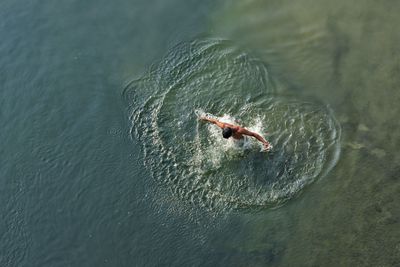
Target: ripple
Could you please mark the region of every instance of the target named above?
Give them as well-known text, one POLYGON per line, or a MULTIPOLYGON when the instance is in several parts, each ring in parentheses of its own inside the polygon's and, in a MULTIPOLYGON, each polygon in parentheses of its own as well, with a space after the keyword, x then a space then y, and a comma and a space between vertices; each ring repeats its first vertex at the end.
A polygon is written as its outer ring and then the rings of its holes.
POLYGON ((169 188, 171 193, 179 198, 213 210, 263 207, 276 207, 299 193, 304 186, 327 173, 336 163, 339 153, 340 128, 329 109, 317 103, 281 96, 275 82, 270 76, 264 63, 237 48, 228 41, 216 39, 200 39, 180 44, 172 49, 163 60, 151 67, 148 73, 141 78, 130 83, 124 93, 131 107, 132 135, 143 143, 145 164, 151 171, 152 175, 160 184, 169 188), (223 139, 217 127, 198 121, 197 114, 204 111, 220 115, 219 119, 240 124, 265 136, 272 144, 274 148, 271 153, 262 153, 260 144, 250 138, 242 143, 223 139))

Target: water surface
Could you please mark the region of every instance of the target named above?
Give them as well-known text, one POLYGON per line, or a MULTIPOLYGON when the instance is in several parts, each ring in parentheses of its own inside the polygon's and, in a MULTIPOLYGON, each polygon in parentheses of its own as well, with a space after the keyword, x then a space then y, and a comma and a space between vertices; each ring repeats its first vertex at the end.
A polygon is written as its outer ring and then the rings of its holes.
POLYGON ((0 213, 0 266, 359 266, 400 266, 400 214, 398 204, 400 200, 399 106, 400 96, 399 4, 392 1, 363 1, 355 3, 347 1, 151 1, 4 1, 0 5, 0 120, 1 124, 0 213), (222 142, 216 129, 197 121, 195 110, 201 110, 223 119, 233 120, 266 135, 274 145, 272 153, 261 153, 258 144, 250 142, 245 148, 222 142), (272 201, 271 188, 283 193, 285 185, 295 190, 272 201))

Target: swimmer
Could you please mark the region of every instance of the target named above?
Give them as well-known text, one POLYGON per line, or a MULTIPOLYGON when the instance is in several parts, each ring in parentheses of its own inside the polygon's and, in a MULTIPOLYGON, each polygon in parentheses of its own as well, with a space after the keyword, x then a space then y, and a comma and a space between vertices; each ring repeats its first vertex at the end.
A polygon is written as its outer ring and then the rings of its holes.
POLYGON ((210 118, 205 116, 201 116, 199 119, 203 121, 207 121, 212 123, 216 125, 222 129, 222 133, 223 137, 227 139, 232 136, 234 139, 239 140, 244 138, 243 136, 245 135, 250 136, 255 138, 262 143, 266 151, 270 151, 272 147, 269 142, 264 139, 263 137, 256 133, 239 126, 227 123, 221 122, 213 118, 210 118))

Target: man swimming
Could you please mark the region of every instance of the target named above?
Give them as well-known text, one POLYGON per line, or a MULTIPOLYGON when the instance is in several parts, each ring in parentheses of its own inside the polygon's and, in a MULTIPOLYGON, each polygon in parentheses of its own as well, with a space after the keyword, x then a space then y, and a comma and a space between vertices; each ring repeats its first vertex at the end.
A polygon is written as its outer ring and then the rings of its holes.
POLYGON ((264 139, 263 137, 256 133, 239 126, 227 123, 221 122, 215 119, 206 117, 202 115, 199 119, 203 121, 207 121, 212 123, 216 125, 222 129, 222 133, 223 137, 227 139, 232 136, 234 139, 238 140, 242 139, 244 134, 245 135, 250 136, 255 138, 262 143, 266 151, 269 151, 272 147, 269 142, 264 139))

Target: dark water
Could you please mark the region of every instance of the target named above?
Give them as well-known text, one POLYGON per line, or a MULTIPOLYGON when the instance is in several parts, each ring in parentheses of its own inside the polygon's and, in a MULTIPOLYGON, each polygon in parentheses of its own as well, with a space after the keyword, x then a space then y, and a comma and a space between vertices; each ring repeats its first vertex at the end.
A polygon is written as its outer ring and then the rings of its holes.
POLYGON ((392 1, 365 1, 354 3, 346 1, 124 1, 5 1, 0 3, 0 153, 0 266, 400 266, 400 163, 399 112, 400 94, 399 3, 392 1), (272 153, 261 153, 257 144, 251 143, 245 148, 222 142, 213 128, 197 122, 195 110, 238 121, 266 135, 274 145, 272 153))

